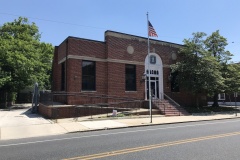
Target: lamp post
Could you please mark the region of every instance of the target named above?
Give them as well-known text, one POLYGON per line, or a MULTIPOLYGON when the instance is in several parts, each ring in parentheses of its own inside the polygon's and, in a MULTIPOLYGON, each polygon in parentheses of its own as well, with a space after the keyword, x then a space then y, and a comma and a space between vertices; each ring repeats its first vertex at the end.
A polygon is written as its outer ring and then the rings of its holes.
MULTIPOLYGON (((150 85, 149 81, 150 83, 150 79, 149 77, 147 82, 149 85, 148 89, 149 99, 149 103, 150 117, 150 123, 152 123, 152 114, 151 99, 151 89, 150 85)), ((147 79, 147 74, 150 74, 148 71, 146 75, 146 73, 143 73, 141 80, 141 82, 146 82, 147 79)), ((144 84, 147 85, 146 83, 144 84)))

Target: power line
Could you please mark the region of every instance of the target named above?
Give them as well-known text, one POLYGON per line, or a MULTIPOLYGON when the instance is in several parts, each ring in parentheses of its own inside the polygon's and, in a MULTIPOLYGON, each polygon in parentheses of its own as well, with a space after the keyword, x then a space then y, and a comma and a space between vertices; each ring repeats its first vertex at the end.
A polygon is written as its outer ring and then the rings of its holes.
POLYGON ((59 23, 64 24, 78 26, 88 28, 102 29, 107 30, 106 28, 97 27, 91 26, 81 25, 72 23, 64 22, 60 21, 50 20, 39 18, 26 16, 22 16, 13 14, 5 13, 0 13, 0 14, 5 15, 14 16, 21 17, 25 17, 30 19, 34 19, 44 21, 55 23, 59 23))
MULTIPOLYGON (((71 25, 80 27, 91 28, 105 30, 110 30, 112 29, 107 28, 92 26, 83 25, 72 23, 65 22, 53 20, 44 19, 35 17, 23 16, 15 14, 7 13, 0 12, 0 14, 5 15, 7 15, 17 17, 25 17, 29 19, 35 19, 37 20, 49 22, 62 24, 71 25)), ((166 36, 160 35, 158 36, 163 38, 164 37, 168 38, 179 39, 181 38, 183 41, 183 38, 182 37, 166 36)), ((228 44, 237 45, 236 44, 237 42, 234 43, 234 41, 228 44)), ((143 33, 135 32, 135 34, 141 34, 143 33)))
MULTIPOLYGON (((7 15, 17 17, 25 17, 29 19, 35 19, 37 20, 49 22, 63 24, 77 26, 81 27, 90 28, 105 30, 112 30, 112 29, 100 27, 93 26, 81 25, 78 24, 65 22, 53 20, 44 19, 35 17, 23 16, 15 14, 7 13, 0 12, 0 14, 5 15, 7 15)), ((173 38, 176 39, 183 38, 181 37, 165 36, 163 36, 159 35, 159 37, 173 38)), ((134 32, 136 34, 142 34, 144 33, 134 32)))

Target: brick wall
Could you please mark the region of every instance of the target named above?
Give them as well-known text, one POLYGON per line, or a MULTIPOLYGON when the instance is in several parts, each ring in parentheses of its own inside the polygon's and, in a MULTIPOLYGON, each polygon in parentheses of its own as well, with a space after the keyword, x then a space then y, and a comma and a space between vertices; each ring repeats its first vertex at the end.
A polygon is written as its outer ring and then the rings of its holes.
MULTIPOLYGON (((101 42, 73 37, 69 37, 57 47, 55 49, 53 69, 54 70, 53 79, 54 83, 53 91, 60 91, 61 85, 61 64, 57 63, 62 62, 65 56, 69 57, 66 61, 66 74, 67 92, 82 92, 82 60, 90 60, 96 62, 96 91, 90 93, 98 95, 103 94, 107 95, 125 97, 143 99, 145 98, 145 83, 140 81, 145 70, 144 62, 147 55, 147 39, 142 37, 135 36, 109 31, 105 31, 105 42, 101 42), (125 64, 132 64, 136 65, 136 86, 137 90, 129 92, 125 91, 125 64), (131 46, 134 48, 134 52, 130 55, 127 51, 127 46, 131 46)), ((168 78, 170 73, 170 65, 176 62, 171 57, 173 52, 177 53, 181 45, 157 40, 150 40, 150 52, 153 52, 160 56, 163 64, 163 89, 165 93, 171 93, 171 84, 168 78)), ((180 93, 168 94, 177 100, 178 103, 183 104, 187 102, 192 102, 192 100, 187 101, 188 95, 180 93)), ((87 99, 77 98, 73 96, 67 96, 67 104, 82 104, 88 101, 87 99)))
MULTIPOLYGON (((101 107, 103 108, 91 106, 87 107, 66 106, 62 105, 64 106, 58 105, 60 106, 50 106, 40 103, 38 107, 38 113, 45 117, 46 118, 54 119, 69 118, 78 117, 95 115, 102 114, 108 114, 108 112, 110 116, 114 108, 110 107, 101 107)), ((117 108, 118 112, 131 110, 130 109, 124 108, 123 108, 117 108)))
POLYGON ((38 109, 38 113, 46 118, 51 118, 52 116, 52 112, 51 107, 49 107, 41 103, 39 103, 38 109))
POLYGON ((61 65, 58 64, 58 55, 59 55, 58 51, 58 47, 56 45, 54 52, 54 56, 53 63, 52 72, 53 76, 52 89, 54 91, 60 91, 61 89, 61 65))
POLYGON ((90 40, 73 37, 69 37, 68 40, 68 55, 73 55, 82 56, 98 58, 106 58, 105 49, 105 43, 103 42, 90 40))
MULTIPOLYGON (((70 36, 68 43, 68 55, 73 56, 75 56, 75 58, 71 58, 67 59, 67 92, 82 92, 82 60, 91 60, 91 58, 98 58, 105 59, 105 43, 101 42, 82 39, 71 37, 70 36)), ((107 94, 107 74, 106 63, 97 61, 96 62, 96 94, 107 94)), ((69 96, 67 100, 68 104, 82 104, 87 102, 81 98, 76 98, 73 96, 69 96)))
POLYGON ((81 60, 75 59, 68 59, 67 62, 67 66, 68 64, 67 68, 68 72, 67 79, 67 92, 80 92, 81 90, 81 73, 82 71, 81 60))
POLYGON ((58 50, 58 61, 57 59, 58 62, 62 60, 64 58, 66 58, 67 47, 68 43, 67 45, 68 42, 68 39, 65 40, 59 45, 58 50))
MULTIPOLYGON (((190 93, 184 92, 185 91, 182 91, 178 92, 170 92, 166 93, 166 94, 180 104, 180 105, 185 106, 191 106, 189 107, 196 105, 196 96, 190 93)), ((206 106, 207 104, 207 98, 205 94, 201 94, 200 96, 199 94, 199 105, 206 106)))
MULTIPOLYGON (((137 92, 125 92, 125 63, 117 63, 108 62, 108 94, 111 95, 126 96, 143 99, 145 98, 145 83, 141 83, 141 79, 143 74, 145 70, 144 62, 147 55, 147 39, 130 36, 122 36, 118 34, 107 33, 106 39, 107 55, 109 59, 115 59, 123 61, 126 61, 126 64, 133 62, 134 63, 143 63, 140 65, 136 65, 136 70, 137 92), (131 45, 134 49, 134 53, 130 55, 127 51, 127 47, 131 45)), ((150 52, 154 52, 159 55, 164 65, 163 70, 163 83, 164 91, 170 92, 171 87, 169 83, 168 77, 170 73, 169 65, 175 62, 171 59, 171 53, 173 52, 177 53, 179 48, 174 47, 169 44, 152 41, 151 42, 150 52)))

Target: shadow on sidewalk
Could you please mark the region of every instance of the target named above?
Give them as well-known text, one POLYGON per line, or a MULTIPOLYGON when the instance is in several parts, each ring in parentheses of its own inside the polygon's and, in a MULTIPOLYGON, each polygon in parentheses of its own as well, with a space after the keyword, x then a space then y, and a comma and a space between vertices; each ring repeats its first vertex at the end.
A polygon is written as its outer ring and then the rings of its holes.
POLYGON ((43 118, 41 115, 34 113, 31 112, 31 108, 28 109, 28 110, 20 114, 23 115, 24 115, 28 117, 29 118, 43 118))

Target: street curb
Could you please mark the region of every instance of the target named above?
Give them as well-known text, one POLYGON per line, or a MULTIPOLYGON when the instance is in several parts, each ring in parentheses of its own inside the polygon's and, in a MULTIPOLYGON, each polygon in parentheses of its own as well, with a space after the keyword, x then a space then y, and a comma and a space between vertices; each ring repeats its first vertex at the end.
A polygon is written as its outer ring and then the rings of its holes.
MULTIPOLYGON (((79 121, 77 120, 73 120, 75 119, 79 119, 77 118, 81 119, 81 117, 73 118, 69 118, 67 119, 72 119, 72 122, 77 122, 94 121, 110 120, 114 120, 129 119, 134 119, 149 118, 149 115, 141 115, 139 116, 134 116, 116 117, 118 116, 114 117, 111 117, 111 116, 104 118, 92 118, 84 119, 79 121)), ((195 113, 188 115, 191 116, 210 116, 218 114, 223 114, 221 115, 230 114, 234 114, 236 113, 231 111, 229 112, 220 112, 204 113, 195 113)), ((168 116, 162 115, 153 115, 153 118, 160 117, 166 117, 168 116)), ((62 119, 52 119, 50 120, 54 122, 52 123, 60 123, 56 121, 60 120, 62 119)), ((178 117, 177 115, 176 117, 178 117)))
POLYGON ((191 121, 177 122, 162 123, 156 124, 145 124, 133 126, 120 127, 112 128, 108 128, 92 129, 80 131, 76 131, 65 133, 67 134, 72 133, 87 132, 97 131, 108 130, 124 129, 125 128, 134 128, 148 126, 164 125, 173 124, 185 123, 194 122, 212 121, 217 120, 235 119, 236 119, 240 118, 240 117, 234 117, 230 118, 220 118, 216 119, 204 120, 191 121))
MULTIPOLYGON (((149 118, 149 115, 145 115, 147 116, 137 117, 115 117, 103 118, 93 119, 95 118, 89 119, 85 119, 80 121, 76 120, 71 121, 73 122, 79 122, 94 121, 98 121, 111 120, 115 120, 130 119, 138 119, 145 118, 149 118)), ((62 120, 60 119, 51 119, 52 122, 53 120, 53 123, 60 123, 58 122, 54 122, 55 121, 62 120)), ((153 116, 153 118, 164 117, 166 116, 160 116, 162 115, 158 116, 153 116)))

